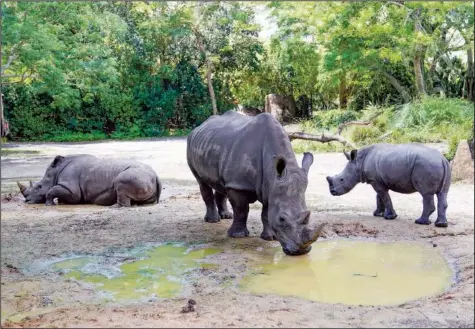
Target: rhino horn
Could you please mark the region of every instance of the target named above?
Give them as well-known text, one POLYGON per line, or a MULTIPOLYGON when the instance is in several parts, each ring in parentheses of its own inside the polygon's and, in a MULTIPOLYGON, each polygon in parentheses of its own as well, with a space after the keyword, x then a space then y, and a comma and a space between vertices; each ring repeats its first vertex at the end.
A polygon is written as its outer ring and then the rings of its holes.
POLYGON ((22 193, 23 195, 24 191, 28 188, 22 184, 21 183, 17 181, 17 184, 19 188, 21 193, 22 193))
POLYGON ((29 182, 31 188, 33 186, 33 182, 31 180, 29 182))
POLYGON ((310 236, 311 236, 309 240, 307 241, 305 245, 308 246, 316 241, 319 237, 322 231, 326 224, 327 223, 322 223, 316 228, 310 236))

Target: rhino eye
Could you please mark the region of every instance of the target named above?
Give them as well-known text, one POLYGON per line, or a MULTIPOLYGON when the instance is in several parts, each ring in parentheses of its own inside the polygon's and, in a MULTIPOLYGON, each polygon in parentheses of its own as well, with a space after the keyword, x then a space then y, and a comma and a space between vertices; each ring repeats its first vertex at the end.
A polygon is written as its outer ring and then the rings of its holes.
POLYGON ((37 185, 37 188, 40 189, 41 189, 42 186, 41 185, 37 185))
POLYGON ((342 183, 344 179, 342 178, 340 178, 340 180, 342 183))
POLYGON ((285 218, 283 217, 279 217, 279 220, 281 223, 285 222, 285 218))

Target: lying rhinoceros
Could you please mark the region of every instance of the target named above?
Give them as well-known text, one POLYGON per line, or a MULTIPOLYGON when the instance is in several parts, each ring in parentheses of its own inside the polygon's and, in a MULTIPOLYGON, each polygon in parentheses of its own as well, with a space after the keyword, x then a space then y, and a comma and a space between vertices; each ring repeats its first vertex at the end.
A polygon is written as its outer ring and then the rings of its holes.
POLYGON ((324 225, 314 229, 309 228, 310 211, 306 209, 305 198, 308 171, 313 161, 313 154, 305 153, 302 163, 302 168, 299 167, 289 139, 280 123, 268 113, 263 113, 253 117, 241 115, 231 110, 222 115, 210 117, 190 133, 187 140, 187 162, 200 187, 200 191, 207 210, 204 219, 208 222, 217 222, 222 218, 234 218, 227 235, 231 237, 241 237, 248 236, 247 221, 250 204, 258 200, 263 204, 261 217, 263 225, 262 240, 278 240, 281 244, 284 252, 289 255, 307 254, 311 248, 310 244, 316 240, 324 225), (233 215, 229 212, 226 203, 228 197, 233 209, 233 215))
POLYGON ((48 167, 44 176, 40 181, 34 184, 30 180, 30 188, 17 182, 21 192, 24 196, 27 203, 42 203, 46 201, 46 205, 54 205, 53 199, 58 198, 58 203, 71 204, 81 204, 114 205, 115 207, 157 203, 159 202, 162 187, 158 177, 152 168, 139 162, 128 160, 103 160, 91 155, 82 154, 78 155, 62 156, 58 155, 48 167))
POLYGON ((377 207, 373 214, 388 219, 395 219, 397 215, 393 208, 392 203, 388 190, 406 194, 418 192, 423 196, 423 211, 421 217, 414 222, 418 224, 430 224, 429 216, 435 211, 434 195, 437 195, 438 202, 437 206, 438 214, 435 226, 440 227, 447 227, 446 211, 447 207, 447 196, 451 182, 451 174, 449 163, 438 150, 416 143, 395 145, 383 143, 373 145, 357 150, 352 150, 350 154, 344 153, 349 161, 344 170, 339 174, 332 177, 327 177, 331 194, 337 196, 345 194, 352 190, 359 183, 370 183, 377 194, 377 207))

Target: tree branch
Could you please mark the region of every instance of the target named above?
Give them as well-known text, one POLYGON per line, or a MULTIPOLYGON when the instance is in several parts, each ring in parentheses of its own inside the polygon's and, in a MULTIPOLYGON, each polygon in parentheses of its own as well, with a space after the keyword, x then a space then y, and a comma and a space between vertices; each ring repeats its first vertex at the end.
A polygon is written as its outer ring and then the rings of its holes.
POLYGON ((341 135, 342 131, 348 126, 353 125, 359 125, 361 126, 366 125, 370 125, 374 119, 383 113, 384 112, 380 111, 372 115, 368 120, 360 121, 350 121, 342 123, 338 128, 337 133, 337 135, 341 135))
POLYGON ((324 143, 332 142, 333 141, 337 141, 341 143, 346 146, 351 146, 349 147, 355 148, 355 146, 350 142, 345 139, 340 135, 326 135, 322 133, 318 135, 309 134, 301 132, 293 132, 287 134, 290 140, 299 139, 305 140, 316 141, 324 143))
POLYGON ((9 56, 6 64, 1 66, 1 71, 0 71, 2 75, 9 67, 13 61, 17 58, 17 54, 15 53, 15 49, 20 46, 25 42, 23 41, 20 42, 16 44, 14 44, 10 50, 10 54, 9 56))

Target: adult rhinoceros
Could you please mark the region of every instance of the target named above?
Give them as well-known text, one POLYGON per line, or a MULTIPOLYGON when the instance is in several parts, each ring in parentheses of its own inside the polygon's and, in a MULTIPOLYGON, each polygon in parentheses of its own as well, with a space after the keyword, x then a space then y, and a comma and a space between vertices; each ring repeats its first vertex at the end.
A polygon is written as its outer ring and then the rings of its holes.
POLYGON ((66 156, 57 155, 48 167, 44 176, 40 181, 34 184, 31 182, 28 188, 18 182, 19 187, 27 203, 42 203, 46 201, 46 205, 54 205, 53 199, 58 198, 58 202, 66 204, 94 204, 107 206, 112 205, 117 207, 124 206, 158 203, 161 192, 161 184, 157 175, 151 167, 140 162, 128 160, 104 160, 91 155, 82 154, 66 156))
POLYGON ((309 227, 310 212, 306 207, 305 199, 308 171, 313 161, 313 154, 305 153, 302 163, 302 168, 299 167, 289 139, 280 123, 268 113, 263 113, 253 117, 241 115, 229 110, 225 114, 212 116, 190 133, 187 140, 187 158, 188 164, 200 187, 200 191, 207 210, 204 219, 208 222, 217 222, 222 218, 233 218, 233 222, 228 232, 229 237, 244 237, 250 235, 246 225, 250 204, 258 200, 263 205, 261 217, 263 225, 262 240, 279 240, 285 253, 289 255, 298 255, 308 253, 311 248, 310 244, 316 240, 323 227, 321 224, 316 230, 309 227), (233 209, 233 215, 228 211, 226 203, 228 197, 233 209))

